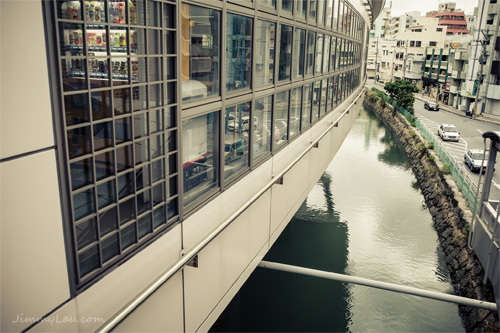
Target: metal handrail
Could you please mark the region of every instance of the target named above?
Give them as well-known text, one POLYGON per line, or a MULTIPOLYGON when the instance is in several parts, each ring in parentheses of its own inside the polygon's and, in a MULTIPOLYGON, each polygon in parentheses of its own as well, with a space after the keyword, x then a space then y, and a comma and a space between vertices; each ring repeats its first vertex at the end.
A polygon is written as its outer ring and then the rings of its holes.
POLYGON ((178 261, 166 271, 154 282, 144 290, 126 306, 116 314, 104 325, 99 328, 96 332, 109 332, 165 283, 171 277, 187 264, 206 246, 219 234, 228 226, 252 204, 258 199, 270 188, 278 181, 314 147, 316 147, 320 140, 339 123, 340 120, 348 113, 351 108, 357 101, 363 93, 365 89, 361 84, 361 90, 354 100, 341 114, 339 118, 332 123, 317 139, 310 143, 306 150, 295 159, 282 171, 269 182, 246 203, 242 206, 188 252, 178 261))
POLYGON ((352 276, 336 273, 301 267, 279 263, 265 261, 261 261, 258 266, 264 268, 288 272, 343 282, 356 284, 385 290, 413 295, 446 302, 481 308, 491 311, 497 311, 497 305, 494 303, 453 295, 411 287, 390 283, 352 276))

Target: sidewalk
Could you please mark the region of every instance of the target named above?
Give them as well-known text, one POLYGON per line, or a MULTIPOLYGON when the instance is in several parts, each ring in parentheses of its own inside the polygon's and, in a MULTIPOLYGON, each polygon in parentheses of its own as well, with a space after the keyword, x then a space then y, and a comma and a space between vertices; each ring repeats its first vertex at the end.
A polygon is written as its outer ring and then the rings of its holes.
MULTIPOLYGON (((488 123, 500 125, 500 116, 489 115, 484 113, 483 115, 475 117, 474 120, 486 122, 488 123)), ((439 103, 440 110, 446 111, 470 119, 470 117, 466 116, 465 112, 457 110, 457 109, 450 106, 439 103)), ((420 93, 414 93, 415 98, 424 101, 435 101, 435 99, 428 96, 424 96, 420 93)), ((384 91, 383 86, 384 85, 377 82, 373 82, 378 86, 382 87, 380 90, 384 91)))

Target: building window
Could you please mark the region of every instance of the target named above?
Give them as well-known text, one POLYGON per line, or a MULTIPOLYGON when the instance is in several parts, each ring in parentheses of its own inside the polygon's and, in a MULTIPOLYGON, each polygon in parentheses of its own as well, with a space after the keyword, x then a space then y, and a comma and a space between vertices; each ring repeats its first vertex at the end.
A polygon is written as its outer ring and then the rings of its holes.
POLYGON ((315 82, 314 81, 313 90, 312 103, 312 107, 311 122, 314 123, 318 121, 319 119, 319 114, 321 91, 321 81, 319 80, 315 82))
POLYGON ((193 101, 212 96, 218 96, 220 93, 219 65, 220 61, 220 46, 219 42, 220 30, 220 12, 210 9, 186 4, 182 4, 182 27, 181 31, 182 35, 182 96, 183 102, 193 101))
POLYGON ((302 87, 296 87, 291 90, 290 105, 290 128, 289 132, 290 138, 292 138, 299 133, 300 129, 301 114, 302 102, 302 87))
POLYGON ((297 5, 296 16, 300 18, 304 19, 306 18, 307 6, 307 0, 297 0, 297 5))
POLYGON ((320 107, 320 115, 326 114, 327 110, 327 79, 323 79, 321 82, 321 88, 320 107))
POLYGON ((224 135, 224 178, 227 180, 233 178, 249 167, 249 135, 252 129, 256 128, 258 124, 258 120, 255 117, 252 121, 250 118, 250 102, 247 102, 229 107, 227 107, 225 111, 225 118, 224 122, 225 126, 224 135))
POLYGON ((435 41, 430 41, 429 44, 429 46, 436 46, 437 44, 437 42, 435 41))
POLYGON ((297 78, 301 78, 304 76, 305 54, 305 45, 306 35, 305 30, 297 28, 296 27, 295 31, 293 47, 294 48, 293 55, 293 61, 292 76, 295 80, 297 78))
POLYGON ((325 36, 324 50, 323 59, 323 73, 328 73, 329 69, 330 50, 331 43, 330 41, 331 37, 329 36, 325 36))
POLYGON ((313 95, 312 92, 312 83, 304 86, 304 97, 303 95, 304 100, 303 104, 302 121, 302 129, 306 128, 307 126, 311 124, 312 97, 313 95))
POLYGON ((226 52, 226 87, 227 91, 246 89, 251 87, 251 71, 252 27, 252 18, 232 14, 228 13, 227 18, 226 52))
POLYGON ((332 13, 334 0, 327 0, 326 9, 326 19, 325 17, 326 22, 325 23, 327 30, 332 27, 332 19, 333 11, 332 13))
POLYGON ((325 25, 325 0, 318 0, 317 3, 318 3, 317 8, 318 24, 323 25, 325 25))
POLYGON ((322 73, 323 48, 324 44, 323 45, 324 39, 324 35, 322 34, 318 34, 317 36, 316 49, 315 69, 315 74, 319 74, 322 73))
POLYGON ((285 12, 291 14, 293 13, 293 0, 281 0, 281 5, 282 3, 281 9, 285 12))
POLYGON ((218 149, 219 127, 219 112, 213 112, 190 119, 186 119, 182 121, 182 162, 184 181, 184 207, 190 208, 199 198, 203 198, 204 195, 219 187, 218 149))
POLYGON ((410 41, 410 47, 415 47, 415 41, 410 41))
POLYGON ((75 242, 74 250, 76 285, 80 287, 102 272, 104 268, 112 265, 178 220, 178 173, 176 72, 175 23, 177 5, 169 3, 138 1, 127 6, 124 1, 109 2, 108 15, 100 2, 89 3, 89 10, 85 10, 77 1, 59 1, 53 5, 56 12, 56 27, 60 40, 57 51, 60 60, 63 125, 62 131, 67 148, 64 165, 68 165, 68 195, 69 229, 75 242))
POLYGON ((312 75, 314 72, 314 57, 316 38, 316 33, 312 31, 308 31, 307 36, 307 56, 306 54, 307 59, 305 75, 312 75))
POLYGON ((260 5, 261 5, 275 9, 276 9, 276 0, 260 0, 256 2, 260 5))
POLYGON ((280 25, 280 39, 279 60, 278 77, 278 81, 290 80, 291 71, 292 37, 293 33, 292 27, 285 25, 280 25))
POLYGON ((331 49, 330 56, 331 56, 330 61, 330 72, 332 72, 335 70, 336 60, 336 44, 337 38, 332 36, 331 39, 331 44, 330 51, 331 49))
POLYGON ((333 16, 332 27, 333 31, 337 31, 338 27, 338 21, 339 15, 338 11, 339 5, 339 0, 334 0, 333 11, 333 16))
POLYGON ((275 46, 275 40, 276 24, 267 21, 257 20, 256 51, 255 83, 257 87, 274 83, 274 68, 275 46))
POLYGON ((442 32, 444 30, 441 28, 436 28, 437 33, 438 32, 442 32))
POLYGON ((274 149, 278 148, 287 142, 288 138, 288 126, 289 100, 289 90, 283 91, 276 94, 276 100, 274 118, 274 128, 275 132, 274 137, 274 149))
POLYGON ((415 47, 421 47, 421 41, 416 41, 415 43, 415 47))
POLYGON ((317 1, 319 0, 309 0, 309 11, 308 20, 315 23, 317 18, 317 1))
POLYGON ((252 149, 253 153, 253 161, 257 161, 260 160, 269 154, 271 149, 271 135, 272 129, 271 124, 273 105, 273 95, 258 99, 255 101, 254 116, 256 126, 254 130, 252 149))

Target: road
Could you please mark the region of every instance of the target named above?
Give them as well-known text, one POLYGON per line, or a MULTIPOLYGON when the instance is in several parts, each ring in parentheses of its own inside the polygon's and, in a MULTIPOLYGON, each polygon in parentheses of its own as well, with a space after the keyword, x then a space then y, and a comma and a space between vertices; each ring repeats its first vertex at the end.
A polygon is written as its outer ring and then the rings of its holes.
MULTIPOLYGON (((414 108, 415 115, 418 119, 428 130, 435 138, 435 141, 445 147, 449 153, 449 155, 457 161, 457 165, 463 166, 465 171, 477 185, 479 178, 478 173, 471 172, 464 162, 464 154, 469 149, 482 149, 485 145, 481 134, 487 131, 499 131, 499 125, 485 122, 467 117, 443 110, 435 111, 429 111, 424 108, 424 101, 415 98, 414 108), (443 141, 437 135, 438 126, 445 123, 452 124, 457 128, 460 133, 460 142, 453 142, 443 141)), ((496 170, 493 176, 492 192, 490 197, 496 198, 500 198, 500 172, 496 170)), ((383 87, 372 82, 367 82, 368 88, 375 87, 383 91, 383 87)), ((497 169, 500 167, 497 162, 497 169)), ((487 144, 489 149, 489 140, 487 144)), ((483 176, 482 181, 485 181, 483 176)))

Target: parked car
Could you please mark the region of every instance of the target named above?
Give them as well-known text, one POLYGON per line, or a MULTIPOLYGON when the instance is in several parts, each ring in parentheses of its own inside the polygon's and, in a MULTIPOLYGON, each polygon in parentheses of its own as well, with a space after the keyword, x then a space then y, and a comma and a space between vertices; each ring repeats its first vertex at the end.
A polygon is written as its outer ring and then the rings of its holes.
POLYGON ((443 141, 449 140, 447 141, 456 141, 458 142, 460 138, 460 134, 454 125, 450 124, 443 124, 439 127, 437 135, 441 137, 443 141))
POLYGON ((483 163, 483 172, 485 172, 487 166, 488 156, 488 152, 487 150, 484 159, 484 163, 481 161, 483 160, 483 156, 485 151, 482 149, 471 149, 464 154, 464 163, 469 167, 471 171, 475 172, 479 172, 481 167, 481 164, 483 163))
POLYGON ((432 110, 439 111, 439 104, 436 102, 430 101, 426 101, 424 104, 424 108, 428 110, 432 110))

